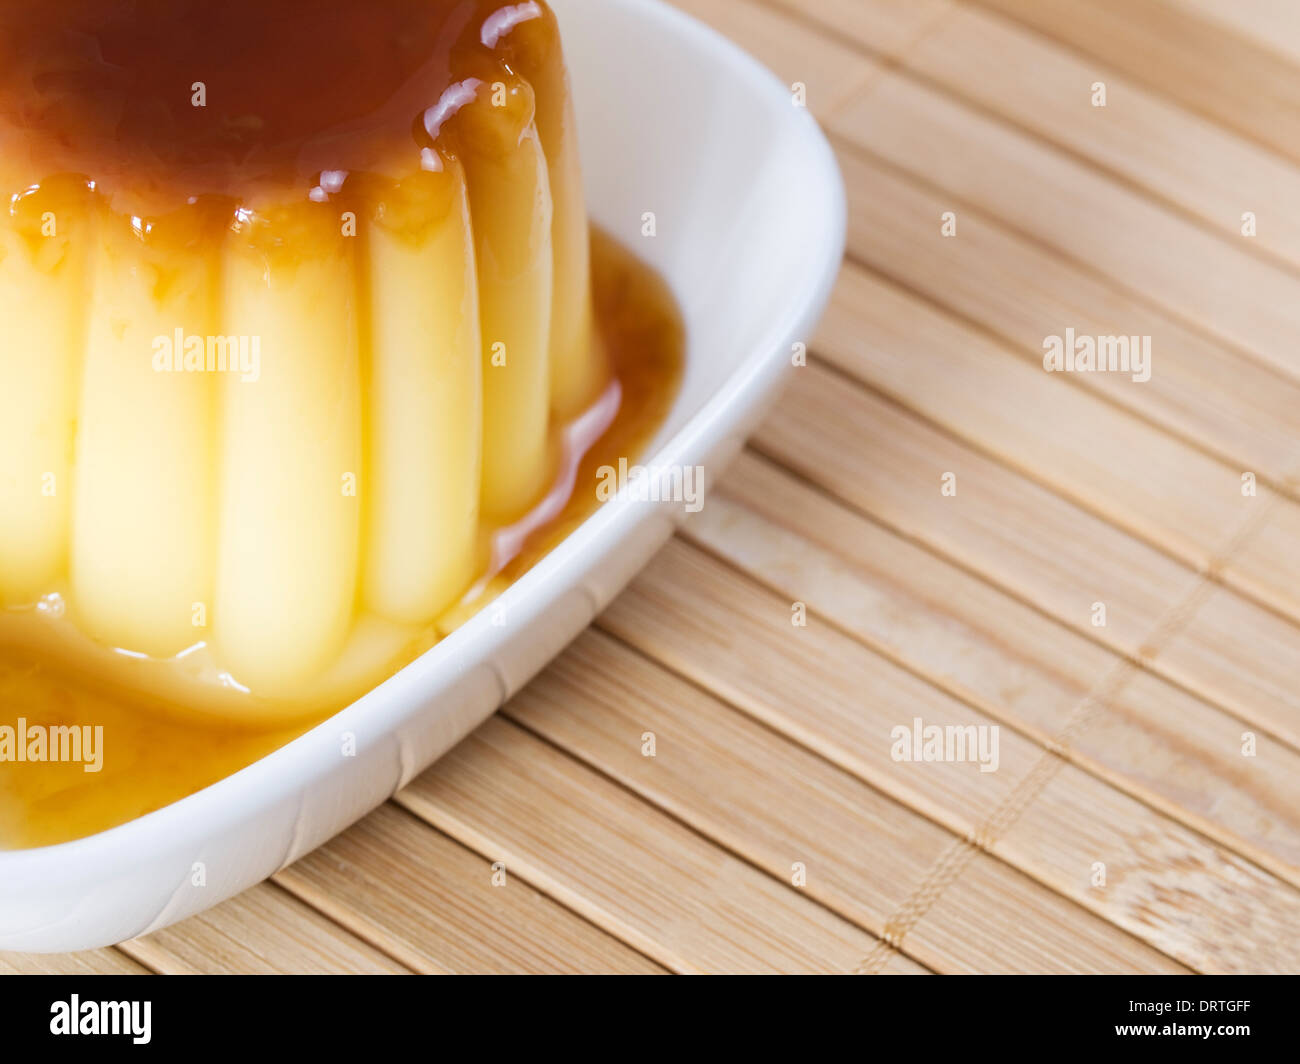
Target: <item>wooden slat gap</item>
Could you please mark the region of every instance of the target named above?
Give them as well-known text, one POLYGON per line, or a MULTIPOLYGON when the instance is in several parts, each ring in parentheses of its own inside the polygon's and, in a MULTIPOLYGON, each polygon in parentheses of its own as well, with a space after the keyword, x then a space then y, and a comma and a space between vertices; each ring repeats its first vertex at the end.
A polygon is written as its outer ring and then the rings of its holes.
MULTIPOLYGON (((370 933, 364 925, 355 926, 345 923, 318 904, 313 892, 304 888, 290 877, 282 877, 283 870, 272 874, 271 881, 278 887, 335 924, 344 928, 354 936, 409 970, 414 974, 420 974, 421 970, 410 958, 402 955, 403 951, 385 942, 378 936, 370 933)), ((390 798, 386 804, 403 816, 412 817, 424 830, 437 831, 435 827, 420 819, 390 798)))
MULTIPOLYGON (((512 712, 508 701, 499 712, 517 728, 626 793, 757 872, 790 890, 789 884, 752 860, 748 855, 733 848, 724 841, 710 834, 672 810, 647 797, 622 778, 612 775, 598 764, 555 742, 512 712)), ((686 683, 737 712, 744 712, 717 693, 682 675, 665 663, 649 656, 597 623, 601 634, 617 642, 657 668, 686 683)), ((816 905, 879 939, 880 933, 849 915, 824 903, 808 893, 807 898, 816 905)), ((766 729, 784 741, 798 743, 793 738, 765 725, 766 729)), ((904 954, 912 961, 934 974, 934 970, 912 954, 904 954)), ((537 883, 531 883, 535 889, 543 890, 537 883)), ((747 713, 745 719, 754 720, 747 713)), ((893 800, 893 795, 884 795, 893 800)))
MULTIPOLYGON (((1074 749, 1071 745, 1060 743, 1059 735, 1015 717, 1002 705, 972 698, 957 685, 950 685, 881 646, 874 645, 831 614, 818 611, 819 622, 948 697, 1017 734, 1044 751, 1056 755, 1098 781, 1135 800, 1157 814, 1166 817, 1300 890, 1300 872, 1280 861, 1270 859, 1215 822, 1188 815, 1189 811, 1074 749)), ((649 659, 676 676, 818 758, 847 772, 852 770, 826 757, 823 753, 746 712, 723 695, 678 672, 670 663, 649 659)), ((749 582, 779 596, 783 590, 716 551, 710 544, 691 536, 689 522, 679 534, 692 548, 749 582)), ((1097 644, 1112 658, 1111 669, 1127 669, 1134 675, 1145 672, 1172 688, 1178 686, 1148 670, 1146 659, 1097 644)), ((1212 708, 1296 752, 1300 750, 1252 721, 1248 721, 1193 692, 1186 692, 1212 708)), ((1096 699, 1089 690, 1081 701, 1097 701, 1096 713, 1109 707, 1130 680, 1127 676, 1104 698, 1096 699)), ((643 657, 649 657, 614 631, 599 625, 600 630, 643 657)), ((958 838, 953 828, 920 809, 912 810, 958 838)), ((856 777, 869 787, 893 801, 900 801, 898 796, 875 785, 872 781, 856 777)), ((1049 623, 1073 634, 1074 629, 1030 606, 1049 623)), ((920 544, 927 554, 958 567, 955 563, 920 544)), ((784 467, 760 454, 759 459, 788 472, 784 467)), ((978 574, 972 575, 997 591, 1003 591, 978 574)), ((857 568, 852 562, 839 558, 844 567, 857 568)), ((992 858, 1007 864, 999 855, 986 850, 992 858)), ((840 499, 818 492, 839 505, 840 499)), ((1026 870, 1007 865, 1027 875, 1026 870)), ((877 527, 885 527, 867 516, 877 527)))
MULTIPOLYGON (((970 850, 961 856, 959 866, 944 883, 945 888, 957 880, 973 858, 981 853, 1017 874, 1024 875, 1069 905, 1080 907, 1111 924, 1118 931, 1130 936, 1135 933, 1113 921, 1105 912, 1088 909, 1034 869, 1021 866, 993 849, 997 842, 1029 807, 1029 802, 1018 809, 1015 817, 995 833, 988 828, 997 811, 970 831, 960 829, 860 774, 851 764, 836 759, 792 733, 783 732, 722 693, 706 686, 672 664, 653 657, 627 641, 617 632, 603 625, 598 617, 596 625, 599 630, 633 652, 714 700, 721 702, 741 715, 838 770, 845 772, 873 791, 934 825, 950 837, 952 844, 935 867, 945 867, 953 858, 953 853, 970 850)), ((1054 738, 1044 744, 1012 722, 1009 729, 1027 737, 1040 751, 1027 777, 1039 782, 1031 797, 1036 797, 1060 767, 1070 764, 1117 792, 1133 798, 1159 816, 1165 817, 1196 835, 1204 836, 1197 826, 1188 824, 1146 801, 1142 795, 1129 795, 1128 791, 1069 757, 1068 734, 1065 743, 1054 738), (1053 763, 1052 771, 1037 781, 1045 763, 1053 763)), ((854 974, 871 974, 879 970, 895 952, 916 959, 900 947, 905 931, 898 930, 897 912, 885 922, 883 934, 868 929, 880 942, 854 970, 854 974), (898 940, 897 944, 889 942, 891 935, 898 940)), ((1002 721, 1000 717, 958 695, 953 695, 921 673, 878 652, 825 614, 819 613, 818 619, 840 634, 852 640, 867 652, 888 661, 978 713, 1002 721)), ((710 558, 748 582, 773 593, 769 585, 703 545, 688 541, 687 546, 710 558)), ((1140 667, 1126 657, 1117 654, 1111 673, 1140 667)), ((1187 964, 1150 940, 1143 938, 1144 944, 1179 965, 1187 964)), ((1238 854, 1243 860, 1260 868, 1267 875, 1274 875, 1251 855, 1238 854)), ((1094 700, 1091 691, 1081 699, 1076 709, 1090 705, 1094 700)), ((922 884, 927 894, 933 890, 928 877, 922 884)), ((1289 889, 1295 889, 1291 883, 1277 877, 1289 889)), ((909 926, 925 915, 923 910, 909 926)), ((1222 849, 1236 851, 1232 846, 1226 845, 1222 849)), ((940 896, 934 893, 930 904, 940 896)))
MULTIPOLYGON (((868 972, 879 971, 892 953, 902 949, 907 933, 919 922, 948 887, 958 879, 978 850, 992 854, 999 840, 1007 835, 1069 758, 1072 744, 1091 724, 1103 708, 1127 682, 1127 675, 1139 667, 1130 659, 1120 657, 1073 709, 1064 726, 1003 801, 959 844, 947 852, 933 865, 930 873, 888 921, 881 946, 865 957, 859 970, 868 972)), ((1207 574, 1179 601, 1168 607, 1142 644, 1154 652, 1182 628, 1201 604, 1210 582, 1207 574)), ((1239 549, 1264 522, 1268 512, 1265 508, 1239 531, 1228 550, 1239 549)))
POLYGON ((807 28, 850 50, 854 51, 879 64, 888 72, 893 70, 899 63, 899 58, 930 36, 958 11, 956 3, 939 11, 933 19, 923 25, 893 52, 881 51, 874 48, 853 36, 838 33, 835 26, 817 17, 816 13, 804 7, 793 9, 774 0, 744 0, 807 28))
POLYGON ((868 147, 833 129, 826 129, 827 134, 836 151, 851 154, 935 195, 942 195, 954 204, 984 221, 1091 276, 1107 287, 1124 295, 1150 312, 1174 322, 1187 331, 1198 334, 1209 342, 1237 354, 1257 367, 1300 384, 1300 371, 1285 374, 1255 351, 1229 338, 1210 331, 1181 313, 1148 297, 1142 290, 1125 285, 1085 259, 1061 249, 1033 232, 1014 225, 1007 219, 992 214, 969 199, 933 182, 923 173, 911 170, 873 151, 868 147))
MULTIPOLYGON (((1111 655, 1128 660, 1157 681, 1201 702, 1260 733, 1283 746, 1300 754, 1300 746, 1273 731, 1266 724, 1244 718, 1240 713, 1220 703, 1216 698, 1161 670, 1159 660, 1141 656, 1105 642, 1086 628, 1073 628, 1015 588, 1002 583, 996 577, 947 554, 932 544, 815 482, 785 463, 780 456, 765 449, 761 440, 750 440, 745 447, 748 453, 841 508, 885 531, 892 536, 975 579, 1038 615, 1051 624, 1062 627, 1111 655)), ((690 537, 688 524, 686 535, 692 545, 713 553, 690 537)), ((725 480, 720 490, 726 495, 725 480)), ((719 558, 725 564, 731 564, 726 558, 719 558)))
MULTIPOLYGON (((1164 86, 1137 73, 1125 71, 1122 75, 1166 102, 1196 116, 1292 165, 1300 164, 1300 150, 1295 155, 1280 151, 1276 145, 1254 134, 1250 129, 1226 123, 1221 117, 1186 100, 1169 96, 1164 86)), ((1018 19, 984 0, 955 0, 999 18, 1005 22, 1062 48, 1082 60, 1104 66, 1108 65, 1105 57, 1095 54, 1068 37, 1060 36, 1018 19)))
MULTIPOLYGON (((520 879, 531 888, 598 929, 654 963, 662 966, 674 974, 683 974, 669 958, 652 955, 620 934, 617 927, 596 918, 552 891, 544 876, 531 876, 531 866, 523 862, 512 862, 509 874, 520 879)), ((405 791, 399 791, 390 800, 432 828, 445 835, 490 863, 502 858, 504 848, 492 852, 485 846, 476 845, 473 837, 466 837, 430 819, 421 812, 421 802, 406 795, 405 791)), ((599 912, 593 905, 592 912, 599 912)))
MULTIPOLYGON (((1297 167, 1297 159, 1285 155, 1241 129, 1227 126, 1215 118, 1163 93, 1132 75, 1107 65, 1103 59, 1079 50, 1071 42, 1059 40, 976 0, 953 0, 953 7, 946 8, 895 52, 882 52, 853 37, 835 32, 835 27, 805 9, 794 11, 773 0, 744 0, 796 22, 872 60, 879 67, 875 74, 827 111, 827 123, 891 73, 897 73, 947 97, 980 114, 1037 141, 1043 143, 1184 218, 1206 232, 1229 244, 1228 235, 1196 212, 1153 187, 1140 182, 1060 140, 1054 139, 972 98, 963 96, 909 64, 908 53, 938 30, 964 6, 1053 47, 1061 48, 1098 66, 1101 76, 1130 82, 1169 106, 1208 121, 1223 131, 1265 151, 1288 166, 1297 167)), ((1247 241, 1247 252, 1300 279, 1300 265, 1257 243, 1247 241)))
MULTIPOLYGON (((695 968, 684 968, 667 952, 659 955, 630 940, 620 932, 617 920, 602 920, 603 911, 594 903, 587 902, 580 906, 559 895, 547 875, 517 855, 510 872, 538 892, 648 959, 676 974, 695 974, 695 968)), ((616 787, 657 815, 662 815, 711 847, 720 850, 744 865, 759 872, 764 880, 780 883, 784 890, 791 890, 788 884, 776 879, 744 857, 727 848, 722 848, 674 815, 661 813, 658 807, 646 801, 622 781, 592 767, 530 728, 523 727, 514 717, 501 713, 509 727, 550 748, 566 761, 616 787)), ((490 862, 501 859, 508 846, 490 852, 486 845, 478 845, 477 831, 467 825, 465 835, 424 815, 424 801, 409 794, 409 788, 394 795, 393 800, 419 819, 490 862)), ((809 897, 806 901, 873 939, 877 936, 809 897)), ((932 975, 933 970, 919 962, 913 962, 932 975)), ((575 891, 575 898, 582 897, 575 891)))
MULTIPOLYGON (((306 899, 300 898, 297 894, 278 881, 278 872, 262 882, 268 889, 280 892, 297 901, 301 902, 324 920, 340 930, 342 936, 359 941, 381 953, 405 970, 406 974, 415 974, 408 964, 368 938, 359 931, 346 925, 327 912, 323 911, 306 899)), ((151 970, 155 974, 167 974, 147 960, 147 951, 137 955, 131 948, 134 940, 129 940, 114 947, 136 962, 151 970)), ((141 941, 147 941, 150 935, 141 936, 141 941)), ((183 922, 169 927, 184 927, 183 922)))
POLYGON ((132 962, 146 968, 149 974, 159 975, 164 973, 148 961, 139 957, 134 956, 128 949, 124 948, 125 943, 117 943, 109 948, 125 957, 132 962))
MULTIPOLYGON (((1225 548, 1221 547, 1200 558, 1179 556, 1170 546, 1119 523, 1088 500, 1045 478, 1030 468, 1013 465, 978 441, 962 436, 945 423, 934 419, 893 395, 854 375, 811 350, 812 361, 818 368, 843 380, 846 384, 860 389, 909 418, 922 424, 961 447, 974 453, 1118 530, 1128 537, 1149 547, 1190 572, 1204 577, 1251 604, 1272 614, 1285 623, 1300 630, 1300 616, 1287 613, 1277 605, 1255 595, 1252 590, 1233 581, 1225 570, 1228 560, 1224 556, 1225 548)), ((1256 533, 1262 527, 1249 518, 1243 524, 1254 526, 1256 533)), ((1282 494, 1275 493, 1269 498, 1281 500, 1282 494)))
MULTIPOLYGON (((730 698, 625 638, 619 631, 598 626, 600 638, 644 662, 647 666, 672 677, 674 681, 692 689, 705 699, 744 719, 746 726, 769 734, 783 745, 796 748, 804 755, 818 762, 832 772, 845 774, 865 791, 933 826, 951 846, 961 844, 966 836, 861 775, 798 737, 751 713, 730 698)), ((1069 909, 1107 922, 1116 934, 1139 943, 1182 968, 1182 963, 1165 951, 1064 894, 1060 890, 1019 868, 1003 856, 987 851, 982 855, 1012 875, 1026 877, 1069 909)), ((822 903, 824 907, 882 940, 870 953, 875 954, 885 945, 885 938, 890 932, 889 922, 873 919, 868 922, 855 917, 830 900, 822 903)), ((651 795, 642 795, 643 799, 672 816, 672 811, 651 795)), ((909 950, 890 950, 918 963, 925 964, 909 950)), ((711 839, 712 834, 692 825, 687 826, 711 839)), ((737 852, 721 840, 717 840, 719 846, 737 852)), ((736 569, 723 559, 721 564, 730 570, 736 569)), ((586 758, 576 752, 574 756, 587 763, 586 758)), ((701 547, 700 554, 710 554, 701 547)))
MULTIPOLYGON (((1300 281, 1300 265, 1254 240, 1244 241, 1159 189, 1129 176, 1098 158, 1072 146, 1064 140, 1051 137, 971 97, 963 95, 908 63, 906 56, 901 53, 891 64, 891 70, 910 81, 954 101, 962 107, 1051 149, 1182 219, 1223 244, 1235 248, 1244 245, 1246 252, 1300 281)), ((828 115, 828 122, 874 88, 880 79, 870 79, 858 90, 859 94, 839 103, 828 115)), ((1112 77, 1120 82, 1132 79, 1120 71, 1099 67, 1099 77, 1112 77)), ((1178 101, 1160 97, 1167 106, 1187 111, 1178 101)), ((1294 169, 1296 164, 1291 160, 1280 157, 1294 169)), ((1237 130, 1227 130, 1232 136, 1240 136, 1237 130)))
MULTIPOLYGON (((1153 186, 1145 185, 1061 140, 1047 137, 1040 132, 974 99, 961 94, 908 63, 908 52, 929 37, 954 16, 966 0, 953 0, 954 7, 943 11, 895 53, 881 52, 852 37, 841 36, 813 13, 792 11, 773 0, 739 0, 780 14, 874 61, 879 70, 826 112, 825 124, 873 89, 889 74, 895 73, 940 94, 985 117, 1049 147, 1168 210, 1226 244, 1232 243, 1227 232, 1153 186)), ((1178 101, 1154 92, 1125 72, 1108 67, 1094 56, 1088 60, 1099 65, 1099 75, 1135 83, 1144 91, 1158 96, 1164 104, 1204 119, 1208 117, 1178 101)), ((1253 241, 1246 241, 1248 253, 1300 279, 1300 265, 1253 241)), ((967 3, 969 8, 1056 47, 1060 42, 991 8, 967 3)), ((1255 146, 1262 146, 1239 131, 1214 122, 1220 129, 1255 146)), ((1269 149, 1270 154, 1295 168, 1296 161, 1269 149)))
MULTIPOLYGON (((882 646, 876 646, 832 615, 818 611, 819 622, 934 689, 1017 734, 1045 751, 1054 753, 1087 774, 1154 811, 1209 839, 1213 842, 1300 890, 1300 871, 1251 848, 1249 844, 1215 822, 1189 814, 1189 810, 1070 747, 1061 745, 1055 734, 1013 715, 1004 705, 970 697, 959 685, 945 683, 942 677, 933 676, 882 646)), ((689 525, 679 534, 689 545, 750 582, 778 595, 783 589, 716 552, 711 545, 690 535, 689 525)), ((1269 738, 1285 748, 1300 753, 1300 748, 1194 692, 1185 692, 1224 715, 1269 738)), ((1124 664, 1135 673, 1146 672, 1158 682, 1177 689, 1173 683, 1147 669, 1146 659, 1101 646, 1113 659, 1112 668, 1124 664)), ((677 672, 670 664, 655 660, 656 664, 743 713, 723 695, 702 686, 677 672)), ((799 737, 781 732, 756 718, 750 718, 823 760, 835 764, 818 751, 800 742, 799 737)), ((1098 706, 1098 710, 1108 708, 1128 682, 1127 678, 1098 706)), ((898 802, 897 796, 864 779, 862 783, 898 802)), ((1049 623, 1075 635, 1061 622, 1035 609, 1049 623)), ((638 650, 611 630, 599 629, 634 650, 638 650)), ((930 821, 952 834, 952 828, 929 816, 930 821)), ((842 565, 856 569, 853 563, 841 558, 842 565)), ((976 575, 989 587, 996 587, 976 575)))
MULTIPOLYGON (((945 303, 905 278, 881 269, 858 256, 850 249, 846 254, 846 262, 853 268, 880 279, 971 331, 979 334, 1030 365, 1041 365, 1040 357, 1017 341, 955 307, 945 303)), ((1145 410, 1122 404, 1109 389, 1093 387, 1081 374, 1057 374, 1066 385, 1077 389, 1087 396, 1100 400, 1122 414, 1140 421, 1181 444, 1235 470, 1248 468, 1255 464, 1219 449, 1194 436, 1161 421, 1145 410)), ((1300 505, 1300 445, 1298 443, 1296 468, 1286 464, 1279 464, 1276 471, 1256 471, 1257 481, 1300 505)), ((844 373, 829 357, 819 354, 814 347, 812 351, 819 365, 844 373)), ((1266 371, 1280 381, 1285 379, 1272 367, 1265 367, 1266 371)))

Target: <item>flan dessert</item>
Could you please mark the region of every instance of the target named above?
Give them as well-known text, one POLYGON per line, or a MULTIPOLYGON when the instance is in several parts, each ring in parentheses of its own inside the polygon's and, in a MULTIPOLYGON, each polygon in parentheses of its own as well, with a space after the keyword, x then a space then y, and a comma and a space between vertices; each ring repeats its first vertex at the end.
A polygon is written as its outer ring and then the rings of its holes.
POLYGON ((448 630, 509 566, 500 532, 538 530, 539 516, 565 511, 576 464, 628 403, 606 329, 596 319, 574 115, 555 17, 541 0, 6 0, 0 14, 0 420, 0 660, 30 662, 47 673, 223 720, 277 724, 355 698, 448 630))

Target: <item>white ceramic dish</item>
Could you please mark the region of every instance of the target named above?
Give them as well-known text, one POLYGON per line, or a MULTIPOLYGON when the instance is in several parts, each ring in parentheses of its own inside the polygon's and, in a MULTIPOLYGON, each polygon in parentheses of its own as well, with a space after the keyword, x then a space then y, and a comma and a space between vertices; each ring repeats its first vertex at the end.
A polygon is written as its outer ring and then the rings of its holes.
MULTIPOLYGON (((589 205, 593 218, 665 275, 682 304, 689 335, 688 364, 680 399, 642 464, 654 467, 704 466, 711 478, 733 456, 773 400, 795 341, 805 340, 827 301, 842 256, 845 221, 843 189, 832 152, 808 112, 793 105, 790 90, 724 38, 657 0, 551 0, 559 16, 577 103, 589 205), (643 213, 654 211, 658 235, 641 236, 643 213)), ((101 946, 167 926, 242 891, 310 851, 385 800, 494 711, 592 620, 666 539, 685 510, 680 503, 648 503, 620 495, 605 505, 498 600, 507 624, 494 626, 487 610, 364 698, 284 748, 201 792, 118 828, 60 846, 0 854, 0 949, 59 951, 101 946), (355 735, 356 756, 341 757, 343 734, 355 735), (197 862, 204 866, 206 886, 192 886, 197 862)))

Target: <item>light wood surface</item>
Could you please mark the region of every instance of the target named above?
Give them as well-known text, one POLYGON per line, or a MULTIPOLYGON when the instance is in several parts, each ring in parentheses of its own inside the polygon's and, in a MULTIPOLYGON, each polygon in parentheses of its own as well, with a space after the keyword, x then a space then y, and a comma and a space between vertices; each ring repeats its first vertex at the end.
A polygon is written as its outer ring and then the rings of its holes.
POLYGON ((1128 972, 1300 971, 1300 300, 1300 12, 1271 0, 678 0, 806 91, 839 154, 850 199, 849 253, 828 314, 782 401, 703 507, 605 615, 509 706, 383 808, 268 883, 191 921, 111 950, 49 958, 0 953, 0 972, 1128 972), (1151 336, 1152 378, 1043 372, 1043 340, 1069 327, 1078 334, 1151 336), (889 732, 912 721, 998 728, 999 766, 894 761, 889 732), (1106 84, 1107 106, 1092 106, 1093 83, 1106 84))

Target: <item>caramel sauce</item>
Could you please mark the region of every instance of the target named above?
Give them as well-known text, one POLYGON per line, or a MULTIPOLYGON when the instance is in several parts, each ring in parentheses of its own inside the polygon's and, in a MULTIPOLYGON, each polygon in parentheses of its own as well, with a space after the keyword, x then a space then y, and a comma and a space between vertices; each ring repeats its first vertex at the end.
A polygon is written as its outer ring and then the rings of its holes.
POLYGON ((201 0, 6 0, 0 10, 0 158, 22 188, 58 173, 86 174, 121 213, 160 215, 206 196, 226 197, 248 208, 300 197, 317 186, 321 173, 405 175, 418 168, 421 149, 435 143, 440 127, 464 99, 445 92, 468 77, 491 81, 514 74, 545 81, 549 53, 559 51, 554 17, 538 0, 201 0))
MULTIPOLYGON (((160 808, 221 779, 263 757, 343 708, 346 703, 322 703, 291 725, 260 727, 251 720, 221 720, 191 711, 186 705, 108 690, 35 655, 0 643, 0 727, 16 728, 21 717, 29 729, 73 726, 102 728, 101 768, 87 773, 83 762, 0 762, 0 847, 14 849, 54 844, 92 834, 160 808)), ((668 415, 679 388, 684 362, 684 330, 674 297, 659 277, 606 236, 596 232, 592 239, 592 278, 596 326, 608 354, 619 400, 616 414, 598 438, 589 441, 559 513, 524 539, 521 549, 465 602, 430 628, 398 665, 405 664, 487 604, 540 559, 597 508, 598 468, 637 460, 668 415)))

